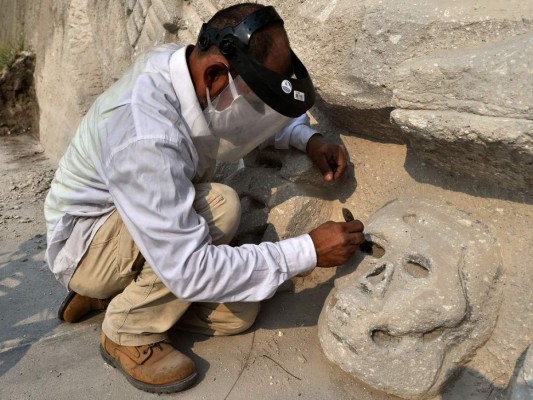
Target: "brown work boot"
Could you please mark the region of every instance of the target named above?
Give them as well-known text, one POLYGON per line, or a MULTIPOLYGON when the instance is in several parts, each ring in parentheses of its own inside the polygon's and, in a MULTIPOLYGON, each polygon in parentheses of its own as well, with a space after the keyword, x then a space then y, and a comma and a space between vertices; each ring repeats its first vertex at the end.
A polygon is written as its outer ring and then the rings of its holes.
POLYGON ((136 346, 124 346, 113 343, 102 331, 100 350, 102 356, 107 363, 119 369, 133 386, 144 391, 156 393, 168 393, 181 391, 192 385, 197 375, 196 367, 192 360, 172 347, 167 340, 152 344, 136 346))
POLYGON ((92 311, 102 311, 106 309, 110 301, 109 299, 102 300, 80 295, 73 291, 70 291, 60 306, 58 312, 58 318, 63 321, 71 323, 77 322, 92 311))

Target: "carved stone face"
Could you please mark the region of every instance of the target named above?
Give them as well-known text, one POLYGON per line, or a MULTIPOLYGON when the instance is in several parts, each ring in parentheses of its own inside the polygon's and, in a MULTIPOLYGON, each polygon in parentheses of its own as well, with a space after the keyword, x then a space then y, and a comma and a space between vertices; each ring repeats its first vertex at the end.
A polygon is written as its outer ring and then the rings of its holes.
POLYGON ((466 360, 470 354, 488 338, 496 320, 499 297, 496 287, 500 274, 501 259, 495 242, 484 225, 471 219, 467 214, 445 204, 413 199, 401 199, 388 204, 372 217, 366 229, 367 238, 373 243, 374 251, 363 260, 356 272, 342 280, 338 280, 323 309, 319 323, 319 332, 322 346, 327 356, 345 370, 369 385, 395 395, 411 398, 421 398, 435 394, 454 371, 455 366, 466 360))

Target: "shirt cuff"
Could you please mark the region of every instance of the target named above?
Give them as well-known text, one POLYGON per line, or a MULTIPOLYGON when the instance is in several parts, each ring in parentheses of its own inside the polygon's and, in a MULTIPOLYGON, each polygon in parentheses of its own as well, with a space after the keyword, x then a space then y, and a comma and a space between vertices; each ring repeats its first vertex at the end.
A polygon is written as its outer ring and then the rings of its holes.
POLYGON ((302 124, 295 127, 291 136, 291 146, 296 148, 305 153, 308 140, 315 134, 319 132, 305 124, 302 124))
POLYGON ((300 236, 283 240, 278 242, 281 248, 286 260, 288 271, 287 270, 288 275, 287 279, 310 270, 316 266, 317 262, 315 247, 313 242, 309 234, 305 234, 300 236))

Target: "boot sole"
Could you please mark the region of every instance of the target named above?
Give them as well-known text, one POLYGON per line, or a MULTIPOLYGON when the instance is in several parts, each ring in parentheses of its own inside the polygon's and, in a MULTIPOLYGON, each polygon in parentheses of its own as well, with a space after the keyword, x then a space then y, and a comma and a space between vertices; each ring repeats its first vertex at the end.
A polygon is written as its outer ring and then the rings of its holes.
POLYGON ((196 372, 188 377, 177 382, 158 385, 154 384, 150 384, 136 380, 123 370, 120 364, 116 362, 114 358, 106 352, 104 348, 100 344, 100 353, 106 363, 119 370, 134 387, 141 390, 152 393, 172 393, 181 391, 191 386, 194 382, 198 374, 196 372))
POLYGON ((67 295, 63 301, 60 306, 57 314, 57 318, 62 321, 64 321, 64 313, 66 308, 70 303, 77 293, 73 291, 69 291, 67 295))

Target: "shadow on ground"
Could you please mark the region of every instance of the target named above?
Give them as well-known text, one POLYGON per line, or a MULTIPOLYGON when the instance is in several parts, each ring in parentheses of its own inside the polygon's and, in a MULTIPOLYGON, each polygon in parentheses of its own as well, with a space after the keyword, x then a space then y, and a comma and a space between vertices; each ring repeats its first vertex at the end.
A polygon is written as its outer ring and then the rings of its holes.
POLYGON ((17 250, 13 252, 3 252, 0 256, 0 305, 1 315, 0 319, 2 328, 0 332, 0 376, 4 375, 11 368, 25 355, 30 345, 49 333, 57 327, 59 322, 55 317, 58 299, 65 291, 56 281, 42 260, 42 254, 45 244, 44 234, 37 234, 30 239, 20 244, 17 250))

